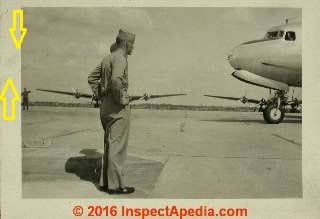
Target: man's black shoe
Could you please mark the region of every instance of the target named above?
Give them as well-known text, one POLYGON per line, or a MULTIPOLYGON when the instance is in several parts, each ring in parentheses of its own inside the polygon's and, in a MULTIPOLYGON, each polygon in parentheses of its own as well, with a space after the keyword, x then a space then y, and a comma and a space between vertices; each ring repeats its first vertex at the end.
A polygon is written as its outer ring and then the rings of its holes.
POLYGON ((135 188, 133 187, 123 187, 125 188, 111 189, 108 190, 109 194, 129 194, 134 192, 135 190, 135 188))
POLYGON ((107 186, 100 186, 97 188, 101 191, 108 192, 109 191, 107 186))

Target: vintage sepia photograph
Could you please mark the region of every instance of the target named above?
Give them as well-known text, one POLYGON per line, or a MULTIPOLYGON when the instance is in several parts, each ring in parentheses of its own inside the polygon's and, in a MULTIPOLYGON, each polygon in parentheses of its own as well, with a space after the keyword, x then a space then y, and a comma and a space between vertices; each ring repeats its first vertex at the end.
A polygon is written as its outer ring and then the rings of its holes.
POLYGON ((131 199, 163 198, 168 199, 289 199, 303 198, 302 165, 302 8, 189 7, 146 7, 142 8, 118 7, 83 8, 62 7, 50 8, 24 7, 24 23, 28 30, 21 52, 22 199, 82 198, 131 199))

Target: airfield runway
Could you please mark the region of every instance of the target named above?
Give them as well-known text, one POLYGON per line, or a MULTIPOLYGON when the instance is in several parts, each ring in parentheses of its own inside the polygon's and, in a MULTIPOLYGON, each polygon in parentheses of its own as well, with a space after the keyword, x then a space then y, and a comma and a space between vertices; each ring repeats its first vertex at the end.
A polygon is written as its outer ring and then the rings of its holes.
POLYGON ((261 113, 245 112, 162 110, 132 110, 131 127, 126 173, 128 185, 135 186, 137 191, 129 195, 111 196, 103 192, 98 191, 95 185, 97 178, 94 170, 99 164, 103 143, 103 134, 99 120, 98 109, 88 108, 42 107, 31 107, 29 112, 22 111, 22 124, 23 146, 22 152, 23 176, 23 198, 158 198, 201 198, 205 199, 230 198, 297 198, 302 197, 302 121, 301 114, 288 114, 283 123, 276 125, 265 124, 262 117, 261 113))

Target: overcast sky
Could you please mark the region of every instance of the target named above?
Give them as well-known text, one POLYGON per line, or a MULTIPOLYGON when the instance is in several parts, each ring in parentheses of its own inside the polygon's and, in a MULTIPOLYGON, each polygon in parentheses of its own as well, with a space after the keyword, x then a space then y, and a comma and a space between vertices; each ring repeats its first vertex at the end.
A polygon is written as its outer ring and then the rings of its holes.
MULTIPOLYGON (((159 103, 198 105, 239 105, 231 101, 213 99, 200 96, 206 94, 233 96, 241 96, 246 94, 248 98, 259 98, 264 97, 268 94, 268 90, 241 82, 231 76, 233 70, 226 58, 231 49, 242 42, 262 38, 269 27, 284 24, 286 18, 301 17, 301 9, 278 8, 24 8, 25 27, 29 29, 22 48, 22 86, 32 90, 38 88, 62 90, 70 91, 73 86, 81 91, 91 93, 87 81, 88 74, 102 59, 109 51, 109 46, 113 43, 120 27, 136 34, 135 49, 129 59, 129 90, 131 94, 138 95, 147 92, 154 94, 161 94, 182 92, 191 94, 184 97, 167 98, 152 102, 159 103)), ((80 100, 55 94, 49 94, 38 91, 32 91, 31 101, 42 101, 85 102, 88 100, 80 100)), ((301 89, 296 89, 295 93, 301 96, 301 89)))

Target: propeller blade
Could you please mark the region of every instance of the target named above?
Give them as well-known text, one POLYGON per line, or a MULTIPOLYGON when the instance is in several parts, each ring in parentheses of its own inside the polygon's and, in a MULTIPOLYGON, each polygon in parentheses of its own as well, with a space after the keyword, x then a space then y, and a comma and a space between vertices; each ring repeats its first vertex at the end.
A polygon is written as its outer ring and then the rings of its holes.
POLYGON ((149 97, 150 99, 159 98, 166 97, 179 96, 188 95, 186 94, 166 94, 164 95, 150 95, 149 97))
POLYGON ((261 100, 253 99, 246 99, 246 101, 250 103, 254 103, 257 104, 261 102, 261 100))
POLYGON ((208 95, 204 95, 204 96, 217 98, 222 99, 232 100, 239 101, 239 100, 244 103, 249 102, 249 103, 253 103, 257 104, 260 103, 260 100, 253 99, 249 99, 244 96, 245 97, 232 97, 224 96, 208 95))
POLYGON ((78 93, 63 91, 54 90, 42 89, 36 89, 36 90, 48 92, 61 94, 73 96, 77 95, 75 96, 79 97, 88 98, 92 98, 92 95, 84 93, 76 92, 78 93))
POLYGON ((130 101, 133 101, 141 99, 146 99, 144 100, 159 98, 168 97, 179 96, 188 95, 186 94, 172 94, 156 95, 145 95, 147 94, 140 96, 130 96, 130 101))
POLYGON ((236 100, 241 100, 241 98, 235 97, 220 96, 210 95, 204 95, 204 96, 217 98, 221 99, 236 100))

